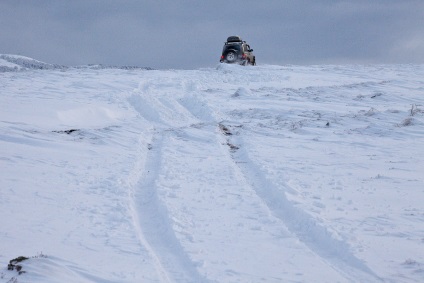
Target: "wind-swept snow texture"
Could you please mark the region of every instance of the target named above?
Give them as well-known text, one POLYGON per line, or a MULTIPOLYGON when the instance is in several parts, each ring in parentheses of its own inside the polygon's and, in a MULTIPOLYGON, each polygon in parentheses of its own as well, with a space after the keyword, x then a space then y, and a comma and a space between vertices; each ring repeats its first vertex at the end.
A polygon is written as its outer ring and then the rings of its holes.
POLYGON ((227 65, 197 70, 134 70, 75 68, 28 68, 18 71, 13 62, 3 58, 3 70, 0 74, 0 208, 0 282, 353 282, 424 282, 424 65, 351 66, 266 66, 246 67, 227 65), (20 263, 23 273, 6 269, 9 261, 19 256, 30 257, 20 263))

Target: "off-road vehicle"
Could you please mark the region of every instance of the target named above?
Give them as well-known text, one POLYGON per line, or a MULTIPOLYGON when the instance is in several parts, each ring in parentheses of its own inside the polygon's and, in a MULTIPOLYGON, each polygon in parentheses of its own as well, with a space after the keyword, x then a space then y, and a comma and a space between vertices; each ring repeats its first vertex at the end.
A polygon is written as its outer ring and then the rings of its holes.
POLYGON ((255 57, 252 52, 253 52, 249 45, 238 36, 230 36, 225 43, 223 49, 220 61, 222 63, 237 63, 242 65, 246 65, 248 64, 252 65, 256 65, 255 57))

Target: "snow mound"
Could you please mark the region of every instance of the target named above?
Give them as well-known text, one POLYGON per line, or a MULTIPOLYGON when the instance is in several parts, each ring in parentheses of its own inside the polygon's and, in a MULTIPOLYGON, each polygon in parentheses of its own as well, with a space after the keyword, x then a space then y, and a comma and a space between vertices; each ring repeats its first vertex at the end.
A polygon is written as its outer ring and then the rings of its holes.
POLYGON ((88 275, 90 271, 85 271, 75 263, 70 262, 56 257, 51 257, 44 256, 40 257, 36 257, 25 260, 19 263, 20 271, 12 270, 2 274, 3 279, 10 279, 6 282, 30 282, 34 283, 39 282, 47 283, 52 282, 58 282, 58 277, 63 282, 106 282, 106 281, 91 275, 88 275))
POLYGON ((64 70, 72 68, 73 69, 88 69, 99 70, 108 69, 131 70, 152 70, 154 69, 149 67, 129 66, 120 66, 110 65, 96 64, 92 64, 77 66, 68 67, 63 65, 46 63, 38 60, 23 56, 19 55, 5 54, 0 54, 0 72, 11 72, 33 70, 53 70, 55 69, 64 70))
POLYGON ((221 63, 217 65, 215 69, 222 72, 227 73, 233 72, 239 70, 244 70, 242 69, 246 67, 237 64, 233 64, 221 63))
POLYGON ((73 127, 98 127, 105 126, 116 123, 118 120, 124 116, 119 110, 115 110, 110 108, 102 107, 97 107, 92 106, 88 107, 81 107, 60 111, 56 113, 61 124, 73 127))
POLYGON ((61 69, 65 68, 65 66, 54 64, 50 64, 39 61, 28 57, 17 55, 4 54, 0 54, 0 72, 20 71, 27 70, 42 70, 61 69))

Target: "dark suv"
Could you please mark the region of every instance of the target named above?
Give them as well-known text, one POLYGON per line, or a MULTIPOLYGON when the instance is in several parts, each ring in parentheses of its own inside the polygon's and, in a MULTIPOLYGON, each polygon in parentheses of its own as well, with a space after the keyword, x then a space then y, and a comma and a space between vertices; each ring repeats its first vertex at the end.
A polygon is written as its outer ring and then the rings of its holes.
POLYGON ((242 65, 246 65, 248 64, 252 65, 256 65, 255 57, 252 52, 253 52, 249 45, 238 36, 230 36, 225 43, 223 49, 220 61, 222 63, 237 63, 242 65))

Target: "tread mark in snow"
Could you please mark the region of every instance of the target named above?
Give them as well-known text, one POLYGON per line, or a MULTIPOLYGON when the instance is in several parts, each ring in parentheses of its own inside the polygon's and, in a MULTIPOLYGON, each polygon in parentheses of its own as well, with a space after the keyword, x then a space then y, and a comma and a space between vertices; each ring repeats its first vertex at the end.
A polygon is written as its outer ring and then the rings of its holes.
MULTIPOLYGON (((131 205, 133 219, 138 235, 137 235, 142 245, 146 247, 154 261, 155 266, 162 282, 207 282, 208 280, 201 277, 193 263, 183 249, 179 241, 176 237, 169 219, 167 210, 158 197, 157 192, 157 188, 155 182, 158 177, 161 164, 161 154, 163 146, 163 141, 165 133, 155 133, 150 143, 154 146, 149 150, 147 150, 147 156, 144 165, 140 164, 136 166, 134 174, 140 174, 132 189, 132 196, 131 205)), ((142 155, 142 151, 138 153, 142 155)))
POLYGON ((384 281, 379 277, 364 263, 353 255, 349 250, 349 245, 341 240, 336 239, 328 232, 326 228, 320 225, 306 212, 296 207, 288 201, 284 193, 270 182, 264 175, 259 167, 253 163, 243 146, 243 142, 240 136, 237 142, 240 146, 237 151, 229 150, 232 159, 235 167, 248 182, 274 215, 283 221, 288 229, 302 242, 311 250, 319 256, 333 268, 342 274, 348 279, 354 282, 358 281, 363 282, 380 282, 384 281))

